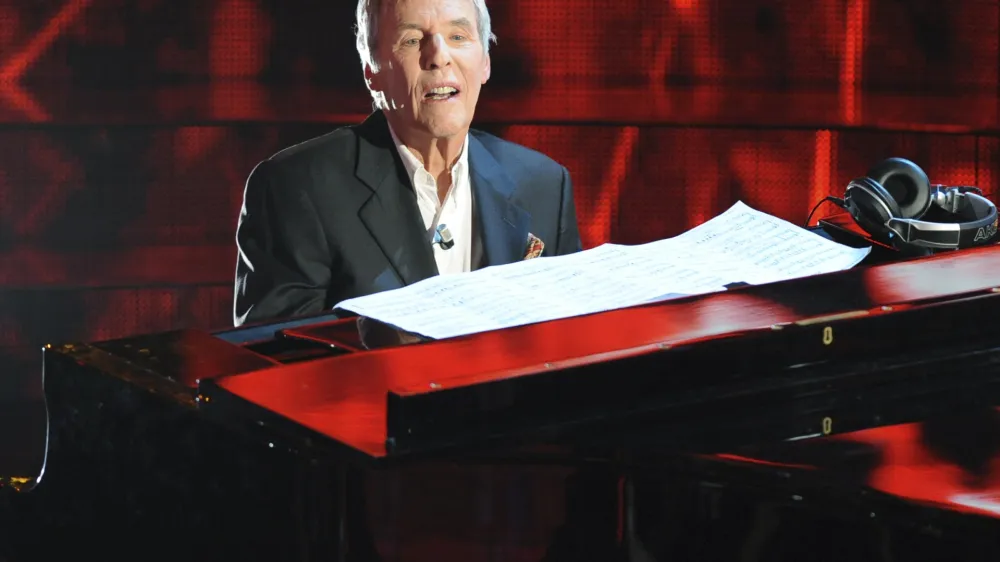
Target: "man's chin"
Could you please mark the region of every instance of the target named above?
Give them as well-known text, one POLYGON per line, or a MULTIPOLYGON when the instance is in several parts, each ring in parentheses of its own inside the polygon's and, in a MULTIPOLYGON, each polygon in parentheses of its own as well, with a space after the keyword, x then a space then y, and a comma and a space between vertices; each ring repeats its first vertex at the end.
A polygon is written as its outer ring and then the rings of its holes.
POLYGON ((455 108, 447 112, 431 110, 408 114, 398 111, 386 114, 389 121, 398 134, 406 135, 405 130, 416 134, 433 138, 449 138, 457 136, 464 136, 468 131, 471 125, 470 120, 466 118, 466 112, 459 108, 455 108))

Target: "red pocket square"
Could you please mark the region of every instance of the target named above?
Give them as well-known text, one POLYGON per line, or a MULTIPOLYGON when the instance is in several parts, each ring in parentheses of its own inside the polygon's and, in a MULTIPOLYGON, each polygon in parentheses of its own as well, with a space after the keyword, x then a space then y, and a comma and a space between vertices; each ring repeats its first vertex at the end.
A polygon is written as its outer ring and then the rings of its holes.
POLYGON ((541 255, 544 248, 544 243, 541 239, 530 233, 529 232, 527 245, 523 259, 531 259, 539 257, 541 255))

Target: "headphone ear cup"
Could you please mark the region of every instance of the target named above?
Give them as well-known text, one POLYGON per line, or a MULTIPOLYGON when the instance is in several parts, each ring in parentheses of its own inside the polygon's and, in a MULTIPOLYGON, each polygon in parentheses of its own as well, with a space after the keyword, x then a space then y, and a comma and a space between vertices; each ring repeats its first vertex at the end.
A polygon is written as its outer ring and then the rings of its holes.
POLYGON ((878 240, 887 241, 889 232, 885 225, 891 218, 899 217, 899 206, 889 193, 877 182, 867 177, 854 179, 850 182, 845 193, 845 206, 856 222, 866 231, 878 240))
POLYGON ((932 200, 932 191, 928 177, 922 169, 910 160, 899 158, 889 158, 874 166, 867 176, 883 187, 889 198, 895 201, 898 206, 897 218, 921 218, 931 206, 932 200))

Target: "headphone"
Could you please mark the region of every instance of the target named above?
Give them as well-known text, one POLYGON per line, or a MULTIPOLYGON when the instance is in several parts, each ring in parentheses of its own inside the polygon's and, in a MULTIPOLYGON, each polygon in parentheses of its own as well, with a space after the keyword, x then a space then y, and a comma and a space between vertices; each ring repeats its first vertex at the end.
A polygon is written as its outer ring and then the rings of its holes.
POLYGON ((862 228, 876 239, 889 243, 898 248, 959 249, 992 243, 997 233, 998 215, 996 206, 977 187, 932 185, 924 171, 911 161, 901 158, 890 158, 874 166, 866 176, 852 180, 847 187, 842 205, 862 228))

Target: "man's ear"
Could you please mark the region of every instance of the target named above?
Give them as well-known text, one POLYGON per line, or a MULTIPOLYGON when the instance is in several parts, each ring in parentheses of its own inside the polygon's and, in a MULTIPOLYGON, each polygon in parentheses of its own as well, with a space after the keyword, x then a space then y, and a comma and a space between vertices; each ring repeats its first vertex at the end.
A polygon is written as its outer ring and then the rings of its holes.
POLYGON ((486 84, 486 82, 490 79, 491 73, 491 61, 490 56, 488 53, 485 57, 485 64, 483 77, 482 84, 486 84))

